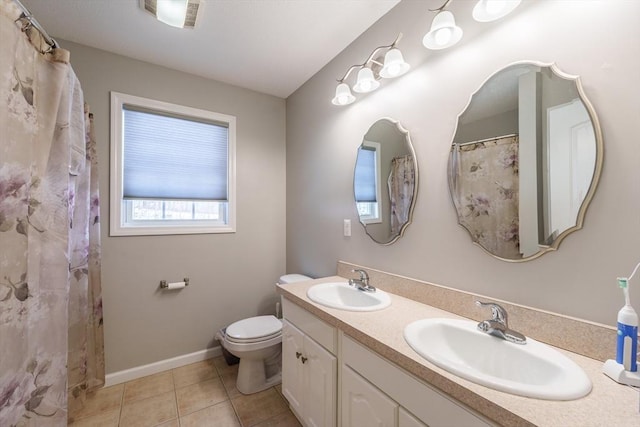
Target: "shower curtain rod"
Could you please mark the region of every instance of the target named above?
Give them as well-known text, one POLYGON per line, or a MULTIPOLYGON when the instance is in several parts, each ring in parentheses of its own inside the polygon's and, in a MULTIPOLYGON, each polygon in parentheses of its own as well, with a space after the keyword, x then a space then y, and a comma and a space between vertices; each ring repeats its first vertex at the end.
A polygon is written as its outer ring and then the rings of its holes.
POLYGON ((18 0, 13 0, 16 5, 21 9, 24 16, 23 18, 27 19, 30 25, 34 27, 43 37, 46 43, 53 49, 55 49, 59 47, 58 43, 52 38, 48 34, 40 24, 26 7, 18 0))
POLYGON ((468 145, 481 143, 494 140, 505 138, 513 137, 519 135, 516 133, 512 133, 514 134, 510 134, 499 136, 497 136, 480 140, 461 143, 455 143, 454 141, 453 145, 458 146, 458 147, 468 145))

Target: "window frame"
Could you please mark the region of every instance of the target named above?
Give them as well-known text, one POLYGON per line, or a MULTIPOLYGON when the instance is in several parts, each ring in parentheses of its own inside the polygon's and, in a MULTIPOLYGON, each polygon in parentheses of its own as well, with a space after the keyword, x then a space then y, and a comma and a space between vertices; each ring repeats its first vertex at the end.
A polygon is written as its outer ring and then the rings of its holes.
POLYGON ((110 95, 111 100, 110 111, 111 140, 110 149, 110 236, 176 235, 191 234, 236 233, 236 117, 214 112, 121 93, 112 91, 110 95), (143 108, 152 112, 162 113, 182 118, 222 123, 228 127, 227 168, 227 185, 228 189, 226 222, 201 220, 156 220, 143 223, 139 221, 126 222, 127 216, 127 204, 123 198, 124 113, 123 108, 126 104, 143 108))
POLYGON ((381 192, 381 146, 379 142, 363 140, 362 147, 366 147, 374 152, 375 158, 375 180, 376 202, 356 202, 356 207, 358 211, 360 222, 364 225, 375 224, 382 223, 381 206, 382 199, 381 192), (373 212, 371 215, 359 215, 359 204, 368 204, 373 212))

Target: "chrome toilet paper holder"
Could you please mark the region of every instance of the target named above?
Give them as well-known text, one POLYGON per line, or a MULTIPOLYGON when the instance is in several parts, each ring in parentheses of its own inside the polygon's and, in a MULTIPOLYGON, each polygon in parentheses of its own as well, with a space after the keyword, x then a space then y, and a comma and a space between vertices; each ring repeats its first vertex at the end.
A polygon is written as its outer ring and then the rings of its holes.
MULTIPOLYGON (((161 280, 160 283, 160 288, 163 289, 167 288, 169 287, 169 283, 165 280, 161 280)), ((183 281, 186 287, 187 286, 189 285, 189 278, 184 278, 183 281)))

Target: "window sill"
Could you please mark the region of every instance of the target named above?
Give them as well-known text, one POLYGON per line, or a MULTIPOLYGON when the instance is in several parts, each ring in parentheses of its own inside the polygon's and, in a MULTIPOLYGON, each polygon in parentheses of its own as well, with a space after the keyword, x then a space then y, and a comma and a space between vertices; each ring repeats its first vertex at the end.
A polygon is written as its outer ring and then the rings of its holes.
POLYGON ((182 226, 146 226, 124 227, 121 226, 111 227, 110 232, 110 236, 114 237, 121 236, 139 236, 162 235, 179 235, 202 234, 225 234, 235 233, 236 231, 235 226, 218 226, 214 227, 208 226, 182 226))

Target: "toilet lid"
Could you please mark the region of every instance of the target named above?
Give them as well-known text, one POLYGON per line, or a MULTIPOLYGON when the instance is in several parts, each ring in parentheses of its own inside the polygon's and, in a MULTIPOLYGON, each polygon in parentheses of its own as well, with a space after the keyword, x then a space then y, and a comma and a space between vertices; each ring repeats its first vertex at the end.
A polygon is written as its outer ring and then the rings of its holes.
POLYGON ((309 277, 301 274, 287 274, 279 277, 279 284, 289 284, 302 281, 313 280, 309 277))
POLYGON ((281 321, 272 315, 267 315, 265 316, 258 316, 245 319, 236 322, 228 326, 226 330, 226 333, 229 338, 236 340, 250 340, 258 338, 268 337, 281 333, 282 325, 281 321))

